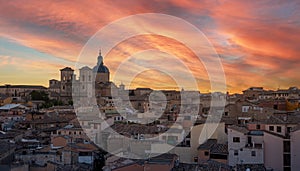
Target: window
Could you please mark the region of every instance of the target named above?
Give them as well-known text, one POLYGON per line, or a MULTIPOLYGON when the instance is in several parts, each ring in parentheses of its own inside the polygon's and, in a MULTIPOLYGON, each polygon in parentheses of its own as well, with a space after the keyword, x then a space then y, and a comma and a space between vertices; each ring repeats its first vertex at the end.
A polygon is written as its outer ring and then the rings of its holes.
POLYGON ((278 133, 281 133, 281 126, 277 126, 277 128, 276 128, 278 133))
POLYGON ((291 155, 289 154, 284 154, 284 166, 291 166, 291 155))
POLYGON ((240 137, 233 137, 233 142, 240 142, 240 137))
POLYGON ((274 131, 274 126, 269 126, 269 131, 274 131))
POLYGON ((287 166, 287 168, 285 165, 284 170, 285 171, 291 171, 291 167, 287 166))
POLYGON ((258 123, 256 126, 256 130, 257 128, 258 130, 262 128, 261 127, 258 123))
POLYGON ((209 154, 208 150, 207 152, 206 150, 204 153, 205 156, 208 156, 209 154))
POLYGON ((256 156, 256 151, 251 151, 251 156, 256 156))
POLYGON ((198 162, 198 157, 194 157, 194 162, 198 162))
POLYGON ((292 128, 293 127, 287 127, 287 132, 290 133, 292 128))
POLYGON ((238 150, 234 150, 234 156, 237 156, 238 154, 238 150))
POLYGON ((284 152, 289 153, 291 152, 291 145, 290 141, 285 141, 283 142, 284 148, 283 146, 284 152))
POLYGON ((212 159, 223 159, 227 160, 227 155, 217 154, 211 154, 210 157, 212 159))
POLYGON ((228 116, 228 112, 225 112, 224 115, 227 116, 228 116))

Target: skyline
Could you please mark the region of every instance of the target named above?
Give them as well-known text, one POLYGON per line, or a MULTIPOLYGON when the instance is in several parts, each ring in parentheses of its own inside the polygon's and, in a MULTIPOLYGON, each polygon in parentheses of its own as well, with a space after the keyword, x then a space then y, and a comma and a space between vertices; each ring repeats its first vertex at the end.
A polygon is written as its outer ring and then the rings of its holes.
MULTIPOLYGON (((48 87, 48 79, 59 79, 59 69, 68 66, 74 68, 78 56, 83 46, 99 29, 113 21, 130 15, 142 13, 162 13, 172 15, 186 20, 200 29, 214 46, 220 57, 224 68, 229 93, 239 92, 252 86, 261 86, 267 89, 287 88, 294 86, 300 86, 300 78, 297 74, 298 66, 300 66, 299 55, 300 43, 300 37, 297 33, 300 27, 300 15, 299 11, 300 3, 296 1, 277 1, 251 2, 222 0, 218 1, 189 1, 183 2, 176 0, 160 3, 156 1, 149 2, 145 1, 128 1, 124 2, 116 1, 62 2, 52 3, 52 1, 32 2, 21 1, 3 2, 0 7, 0 61, 0 84, 40 84, 48 87)), ((166 38, 154 36, 140 36, 133 39, 123 42, 105 56, 105 64, 111 69, 112 73, 116 70, 116 62, 125 56, 124 52, 134 55, 140 50, 151 48, 169 51, 188 63, 193 64, 193 55, 189 54, 188 50, 176 42, 166 38)), ((209 85, 205 71, 203 67, 195 68, 191 70, 201 82, 200 91, 207 92, 209 85)), ((153 77, 149 80, 143 79, 146 75, 136 79, 146 85, 160 81, 164 78, 169 81, 162 83, 171 87, 170 80, 163 76, 159 77, 153 77)), ((143 60, 152 59, 153 64, 158 63, 160 58, 165 60, 166 56, 152 56, 151 51, 142 58, 143 60)), ((98 52, 91 52, 96 60, 98 52)), ((178 67, 178 72, 182 71, 178 67)), ((135 87, 143 86, 142 84, 135 87)))

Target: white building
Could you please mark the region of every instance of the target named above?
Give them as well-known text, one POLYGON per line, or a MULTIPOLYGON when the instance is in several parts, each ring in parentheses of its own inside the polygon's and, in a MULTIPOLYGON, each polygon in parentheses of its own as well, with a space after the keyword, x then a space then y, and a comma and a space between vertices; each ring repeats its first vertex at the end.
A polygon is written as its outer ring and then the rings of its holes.
POLYGON ((300 141, 300 127, 298 126, 291 131, 290 135, 291 149, 290 148, 291 154, 291 171, 298 171, 300 167, 300 145, 299 147, 300 141))
POLYGON ((228 151, 229 155, 228 160, 228 164, 231 166, 235 166, 238 164, 263 164, 264 162, 264 151, 263 132, 261 131, 250 131, 244 127, 232 126, 228 128, 228 151))

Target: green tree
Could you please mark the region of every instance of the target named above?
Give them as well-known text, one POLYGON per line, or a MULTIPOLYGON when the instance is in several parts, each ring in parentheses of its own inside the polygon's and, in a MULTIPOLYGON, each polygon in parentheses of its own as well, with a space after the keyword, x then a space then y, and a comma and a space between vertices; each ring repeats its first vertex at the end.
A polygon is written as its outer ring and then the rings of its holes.
POLYGON ((36 90, 32 91, 30 94, 31 98, 31 100, 42 100, 46 102, 50 101, 49 100, 48 94, 44 91, 34 91, 36 90))

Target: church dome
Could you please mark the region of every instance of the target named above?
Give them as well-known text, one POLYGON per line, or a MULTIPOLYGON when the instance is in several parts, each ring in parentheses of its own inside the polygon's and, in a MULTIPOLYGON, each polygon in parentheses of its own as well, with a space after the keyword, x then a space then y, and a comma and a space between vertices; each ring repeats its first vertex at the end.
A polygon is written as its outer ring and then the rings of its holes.
POLYGON ((103 65, 99 65, 98 67, 98 65, 93 68, 93 71, 99 73, 109 73, 109 70, 106 66, 102 64, 103 65))
POLYGON ((93 69, 94 72, 99 73, 109 73, 109 69, 105 66, 103 62, 103 58, 101 54, 101 50, 99 53, 97 64, 93 69))

